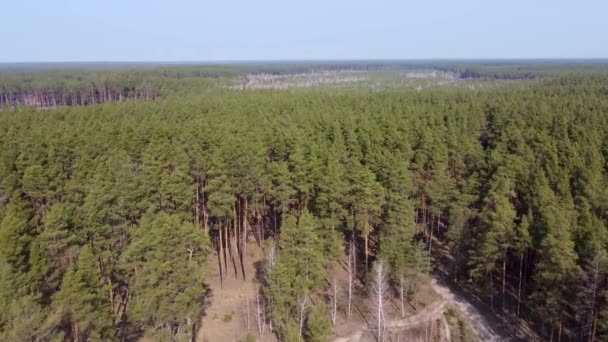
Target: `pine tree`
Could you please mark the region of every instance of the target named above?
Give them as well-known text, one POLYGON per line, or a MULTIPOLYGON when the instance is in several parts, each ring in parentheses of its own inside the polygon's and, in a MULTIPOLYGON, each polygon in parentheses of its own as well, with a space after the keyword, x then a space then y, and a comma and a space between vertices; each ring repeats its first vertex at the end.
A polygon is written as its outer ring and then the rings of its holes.
POLYGON ((203 286, 204 274, 203 266, 209 251, 209 242, 207 238, 196 225, 190 222, 184 222, 178 215, 156 214, 149 213, 143 217, 139 227, 134 230, 132 242, 122 256, 123 268, 130 273, 130 292, 132 297, 128 309, 128 316, 136 324, 143 325, 150 336, 163 336, 167 334, 173 338, 190 338, 192 326, 200 314, 202 298, 206 292, 203 286))
POLYGON ((271 303, 270 311, 273 321, 280 336, 286 335, 289 320, 299 317, 298 298, 306 296, 308 292, 322 283, 325 278, 325 268, 323 254, 323 246, 320 242, 317 230, 317 223, 310 213, 305 211, 297 222, 296 217, 291 215, 285 218, 281 231, 280 250, 278 259, 272 271, 268 276, 268 287, 264 290, 271 303))
POLYGON ((414 250, 420 247, 414 244, 415 226, 415 214, 413 203, 408 199, 412 190, 405 165, 394 160, 391 168, 387 171, 386 212, 384 216, 384 223, 381 228, 379 254, 387 263, 391 271, 390 276, 392 284, 397 288, 401 303, 401 315, 405 314, 404 303, 408 285, 415 282, 415 278, 419 277, 415 265, 423 260, 415 260, 421 255, 414 250))
POLYGON ((59 204, 55 204, 49 210, 44 219, 44 230, 32 240, 31 249, 29 278, 36 284, 37 290, 47 295, 51 294, 58 289, 67 270, 70 261, 76 259, 78 248, 77 246, 82 243, 82 238, 77 232, 75 228, 75 207, 59 204))
POLYGON ((350 189, 348 195, 348 201, 352 212, 352 216, 354 227, 364 241, 364 250, 366 269, 368 268, 369 257, 370 253, 369 239, 370 235, 376 227, 379 222, 384 198, 384 191, 381 185, 376 181, 376 177, 369 169, 354 161, 349 167, 347 177, 350 189))
POLYGON ((473 260, 474 267, 473 274, 480 278, 487 276, 489 279, 491 290, 492 309, 494 306, 494 298, 493 271, 499 261, 501 265, 502 283, 502 304, 503 310, 505 304, 506 268, 508 253, 514 244, 516 229, 515 221, 516 217, 516 212, 514 207, 510 200, 512 196, 512 184, 506 176, 499 174, 495 176, 495 185, 487 197, 485 205, 481 214, 487 227, 482 240, 480 248, 473 260))
POLYGON ((70 326, 70 336, 76 341, 85 341, 89 339, 108 339, 113 335, 111 330, 112 324, 110 303, 107 294, 107 290, 100 283, 100 275, 95 258, 89 246, 84 246, 80 251, 78 258, 78 266, 69 268, 64 278, 59 291, 53 296, 53 307, 70 326))
POLYGON ((517 314, 519 315, 520 311, 524 281, 523 277, 525 277, 524 271, 526 259, 525 256, 532 243, 529 231, 530 223, 532 220, 531 215, 532 214, 528 213, 521 218, 521 222, 516 226, 516 235, 515 242, 514 251, 519 257, 519 271, 518 282, 517 305, 517 314))
POLYGON ((4 341, 25 341, 36 340, 42 336, 48 336, 49 331, 47 331, 44 322, 47 321, 48 313, 39 303, 38 296, 30 295, 22 295, 15 298, 7 305, 3 307, 3 314, 0 318, 0 339, 4 341))
POLYGON ((548 187, 547 180, 540 174, 537 178, 535 186, 538 191, 537 212, 534 216, 541 231, 545 232, 540 245, 540 259, 537 264, 534 279, 540 289, 535 296, 544 317, 551 326, 551 334, 556 324, 558 327, 558 335, 562 330, 562 315, 564 308, 564 297, 568 288, 580 272, 577 262, 578 257, 574 249, 574 244, 571 234, 571 218, 567 216, 568 211, 558 202, 552 190, 548 187))
POLYGON ((308 315, 306 323, 306 329, 305 333, 306 341, 313 342, 322 342, 327 341, 331 333, 331 326, 327 309, 327 306, 321 301, 320 303, 313 305, 308 315))
POLYGON ((35 219, 31 209, 21 198, 21 194, 15 193, 8 204, 0 224, 0 253, 13 268, 17 272, 27 272, 28 266, 31 242, 35 234, 35 219))

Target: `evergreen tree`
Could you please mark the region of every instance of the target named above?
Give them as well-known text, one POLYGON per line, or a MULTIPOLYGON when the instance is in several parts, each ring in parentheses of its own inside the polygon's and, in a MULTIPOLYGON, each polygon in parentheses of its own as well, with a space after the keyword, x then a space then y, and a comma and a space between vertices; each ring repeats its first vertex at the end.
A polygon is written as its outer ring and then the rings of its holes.
POLYGON ((13 268, 17 272, 26 272, 28 269, 31 242, 35 234, 35 219, 31 209, 21 198, 20 193, 15 193, 7 206, 0 224, 0 253, 13 268))
POLYGON ((515 226, 516 213, 515 209, 510 201, 512 194, 512 185, 509 179, 501 175, 497 175, 495 183, 495 188, 489 194, 482 212, 482 216, 487 227, 479 250, 473 260, 475 266, 472 272, 480 278, 486 276, 490 283, 492 300, 492 308, 494 295, 493 278, 492 272, 499 261, 501 265, 503 308, 505 303, 506 269, 507 259, 509 250, 513 247, 516 236, 516 224, 515 226))
POLYGON ((287 216, 281 229, 281 236, 279 257, 274 268, 268 276, 268 286, 265 291, 271 302, 270 312, 280 336, 287 336, 289 320, 299 316, 297 302, 299 298, 305 296, 314 288, 320 285, 325 278, 325 273, 323 253, 323 246, 320 242, 317 230, 317 222, 311 214, 305 211, 298 220, 293 216, 287 216))
POLYGON ((322 301, 321 303, 314 305, 309 312, 306 324, 306 329, 305 333, 306 341, 313 342, 320 342, 327 341, 330 335, 331 331, 331 326, 327 309, 327 307, 322 301))
POLYGON ((130 284, 131 299, 128 309, 128 316, 135 324, 145 327, 147 336, 169 336, 176 339, 190 339, 192 326, 199 318, 202 298, 206 292, 203 286, 204 274, 203 265, 207 257, 209 241, 194 224, 182 221, 177 215, 157 214, 148 213, 143 217, 139 227, 134 230, 133 241, 122 256, 123 266, 131 275, 130 284))
POLYGON ((109 339, 113 335, 111 330, 112 324, 110 303, 107 294, 108 290, 100 284, 100 275, 95 258, 89 246, 84 246, 79 253, 77 267, 71 267, 66 274, 59 290, 53 297, 53 306, 60 316, 62 321, 69 325, 71 338, 77 341, 85 341, 89 339, 109 339))

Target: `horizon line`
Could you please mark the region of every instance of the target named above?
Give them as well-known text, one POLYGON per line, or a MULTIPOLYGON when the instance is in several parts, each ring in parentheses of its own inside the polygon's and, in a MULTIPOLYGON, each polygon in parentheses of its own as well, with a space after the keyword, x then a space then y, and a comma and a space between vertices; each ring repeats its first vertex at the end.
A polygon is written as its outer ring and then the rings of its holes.
POLYGON ((49 60, 9 61, 0 61, 0 64, 66 64, 71 63, 75 64, 106 63, 162 64, 227 64, 250 63, 267 63, 294 62, 298 63, 305 62, 422 62, 437 61, 441 62, 446 61, 608 61, 608 57, 478 57, 472 58, 452 57, 430 57, 428 58, 327 58, 293 59, 289 58, 281 59, 227 59, 223 60, 219 59, 215 60, 49 60))

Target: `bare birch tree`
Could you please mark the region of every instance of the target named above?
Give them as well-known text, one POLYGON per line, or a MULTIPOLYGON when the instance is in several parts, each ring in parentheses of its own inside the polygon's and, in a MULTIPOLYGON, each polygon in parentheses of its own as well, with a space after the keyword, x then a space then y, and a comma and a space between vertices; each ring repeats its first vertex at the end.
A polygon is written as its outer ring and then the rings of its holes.
MULTIPOLYGON (((265 273, 267 277, 275 267, 278 255, 278 249, 276 244, 274 240, 270 242, 270 246, 266 255, 265 266, 265 273)), ((264 332, 266 323, 268 323, 270 331, 274 330, 273 329, 273 325, 272 318, 270 318, 266 322, 266 310, 267 309, 262 310, 262 316, 263 316, 261 328, 262 333, 264 332)), ((268 308, 273 305, 272 300, 269 298, 265 305, 268 306, 265 308, 268 308)))
POLYGON ((353 280, 353 266, 352 259, 354 246, 351 244, 348 255, 348 303, 347 316, 350 320, 351 314, 352 292, 353 280))
POLYGON ((375 325, 374 329, 376 336, 378 342, 384 341, 385 336, 385 301, 389 293, 389 289, 390 289, 387 275, 388 275, 387 267, 380 261, 376 261, 372 269, 372 281, 371 288, 372 286, 373 304, 374 302, 373 312, 375 325))
POLYGON ((246 309, 245 318, 247 330, 250 330, 250 315, 249 298, 250 297, 246 296, 246 309))
POLYGON ((258 332, 260 336, 263 334, 263 328, 264 320, 262 316, 261 308, 260 303, 259 292, 260 291, 256 292, 256 300, 257 312, 256 316, 258 329, 258 332))
POLYGON ((337 307, 337 282, 334 276, 332 283, 332 289, 331 287, 332 292, 330 300, 331 300, 331 321, 333 326, 335 326, 336 321, 337 307))
POLYGON ((404 276, 402 272, 400 275, 399 287, 400 305, 401 313, 401 317, 404 317, 405 315, 405 309, 404 305, 405 297, 405 285, 404 276))
POLYGON ((581 334, 583 338, 580 340, 596 341, 598 317, 600 313, 603 302, 605 289, 608 285, 606 278, 606 274, 608 269, 608 256, 604 250, 597 247, 592 259, 585 264, 582 280, 582 286, 579 287, 578 292, 580 298, 577 307, 578 315, 581 315, 581 334))
POLYGON ((303 339, 302 338, 303 329, 305 320, 306 307, 308 298, 306 294, 305 294, 300 298, 298 298, 298 304, 300 309, 299 328, 299 340, 303 339))
POLYGON ((276 245, 274 241, 272 241, 269 248, 266 256, 266 260, 265 267, 266 275, 270 274, 272 270, 276 264, 277 255, 278 253, 276 245))

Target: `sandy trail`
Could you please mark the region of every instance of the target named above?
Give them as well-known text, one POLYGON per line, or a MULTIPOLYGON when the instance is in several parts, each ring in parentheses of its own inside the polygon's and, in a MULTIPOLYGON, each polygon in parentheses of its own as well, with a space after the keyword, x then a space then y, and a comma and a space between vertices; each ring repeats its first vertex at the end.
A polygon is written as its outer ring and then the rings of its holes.
MULTIPOLYGON (((455 293, 434 277, 431 281, 431 287, 443 298, 432 303, 417 314, 403 319, 391 321, 387 323, 387 330, 403 330, 421 325, 432 320, 443 319, 443 314, 449 305, 455 306, 467 320, 471 329, 479 341, 487 341, 494 342, 505 341, 490 326, 487 321, 479 311, 463 297, 455 293)), ((370 329, 364 328, 356 331, 346 337, 335 338, 332 342, 359 342, 370 329)))
POLYGON ((445 285, 435 278, 433 278, 431 284, 433 288, 444 300, 458 308, 458 309, 466 318, 471 329, 480 341, 503 341, 506 340, 502 338, 493 330, 484 317, 470 302, 461 296, 455 293, 445 285))

